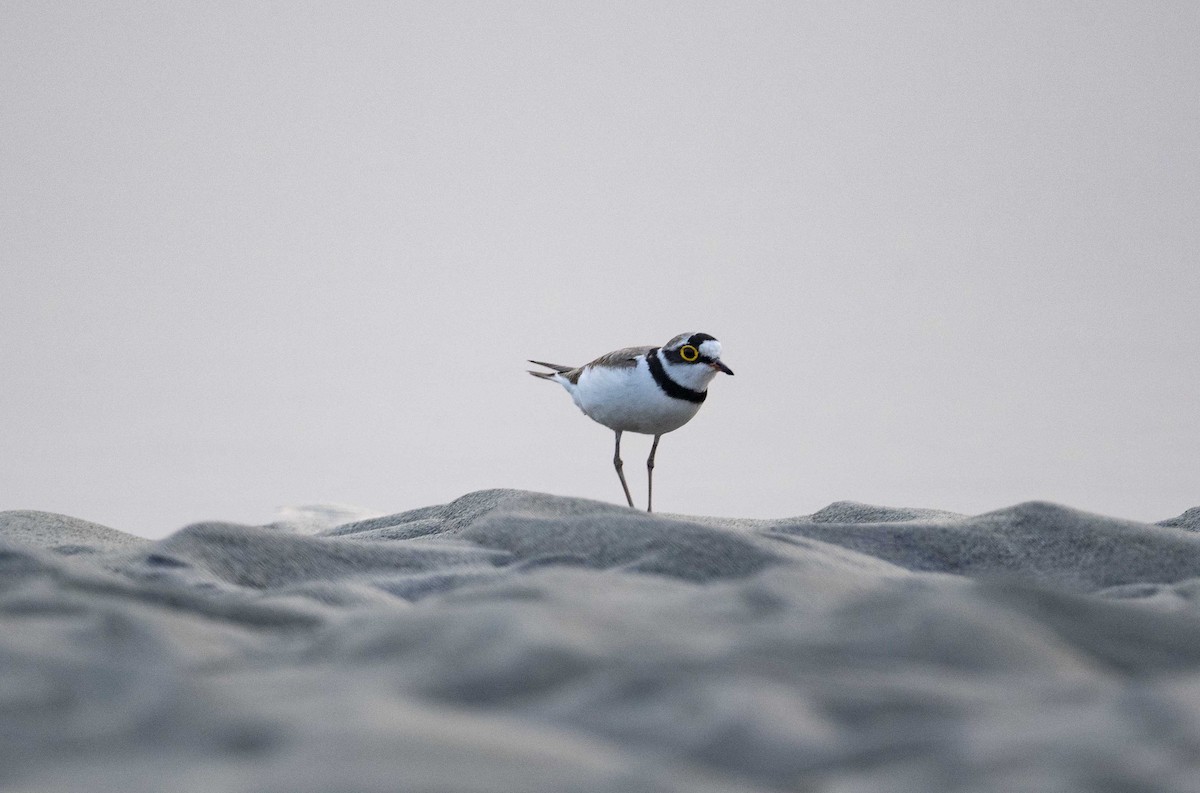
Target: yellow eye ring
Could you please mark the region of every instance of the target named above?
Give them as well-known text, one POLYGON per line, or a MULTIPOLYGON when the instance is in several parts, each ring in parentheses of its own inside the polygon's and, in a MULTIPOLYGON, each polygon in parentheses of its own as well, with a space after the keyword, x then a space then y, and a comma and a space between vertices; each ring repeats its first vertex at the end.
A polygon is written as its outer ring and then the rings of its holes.
POLYGON ((699 356, 699 351, 695 346, 689 345, 685 345, 680 348, 679 353, 682 359, 687 362, 695 362, 699 356))

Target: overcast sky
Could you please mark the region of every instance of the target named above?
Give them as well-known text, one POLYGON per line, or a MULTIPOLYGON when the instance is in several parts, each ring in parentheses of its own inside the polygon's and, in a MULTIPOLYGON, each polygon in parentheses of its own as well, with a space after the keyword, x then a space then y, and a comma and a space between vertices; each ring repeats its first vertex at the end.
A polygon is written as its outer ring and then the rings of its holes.
MULTIPOLYGON (((526 357, 576 365, 621 345, 658 344, 685 330, 716 334, 737 377, 716 380, 698 418, 661 442, 655 504, 664 511, 763 517, 809 513, 839 499, 977 513, 1036 498, 1123 517, 1159 521, 1200 503, 1200 344, 1200 6, 1192 2, 818 2, 36 3, 0 3, 0 509, 56 510, 153 537, 205 518, 265 523, 279 506, 339 502, 390 512, 446 501, 477 488, 514 487, 621 502, 608 430, 582 416, 562 389, 524 374, 526 357)), ((626 436, 626 470, 642 504, 648 437, 626 436)))

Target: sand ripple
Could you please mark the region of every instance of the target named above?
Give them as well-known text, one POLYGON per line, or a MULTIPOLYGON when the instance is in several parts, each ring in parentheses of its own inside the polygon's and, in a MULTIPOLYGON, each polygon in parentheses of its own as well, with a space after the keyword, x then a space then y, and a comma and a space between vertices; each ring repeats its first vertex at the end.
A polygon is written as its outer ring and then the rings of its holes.
POLYGON ((1200 791, 1200 508, 1154 525, 1111 519, 1045 503, 1029 503, 978 516, 840 502, 809 516, 767 521, 649 515, 606 504, 516 491, 482 491, 447 504, 320 529, 311 521, 255 527, 205 522, 154 543, 75 518, 29 511, 0 513, 0 788, 25 791, 521 791, 831 791, 1200 791))

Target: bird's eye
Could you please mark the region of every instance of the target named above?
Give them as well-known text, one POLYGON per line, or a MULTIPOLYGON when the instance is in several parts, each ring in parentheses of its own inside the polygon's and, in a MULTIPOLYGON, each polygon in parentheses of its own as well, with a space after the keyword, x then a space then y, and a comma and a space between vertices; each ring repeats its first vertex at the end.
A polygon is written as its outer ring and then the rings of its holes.
POLYGON ((679 353, 682 359, 687 362, 695 362, 699 356, 699 351, 695 346, 689 345, 685 345, 680 348, 679 353))

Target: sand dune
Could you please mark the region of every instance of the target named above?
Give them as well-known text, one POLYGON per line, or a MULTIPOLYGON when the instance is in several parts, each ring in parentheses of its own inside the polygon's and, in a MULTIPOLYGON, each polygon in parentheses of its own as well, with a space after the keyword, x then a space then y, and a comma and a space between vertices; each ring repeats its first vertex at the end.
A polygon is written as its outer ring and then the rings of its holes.
POLYGON ((647 514, 608 504, 515 491, 483 491, 442 505, 330 526, 309 515, 267 526, 198 523, 156 543, 71 517, 27 511, 0 514, 0 788, 22 791, 613 791, 783 791, 1200 791, 1200 508, 1155 525, 1112 519, 1046 503, 1029 503, 977 516, 839 502, 812 515, 771 521, 647 514))

